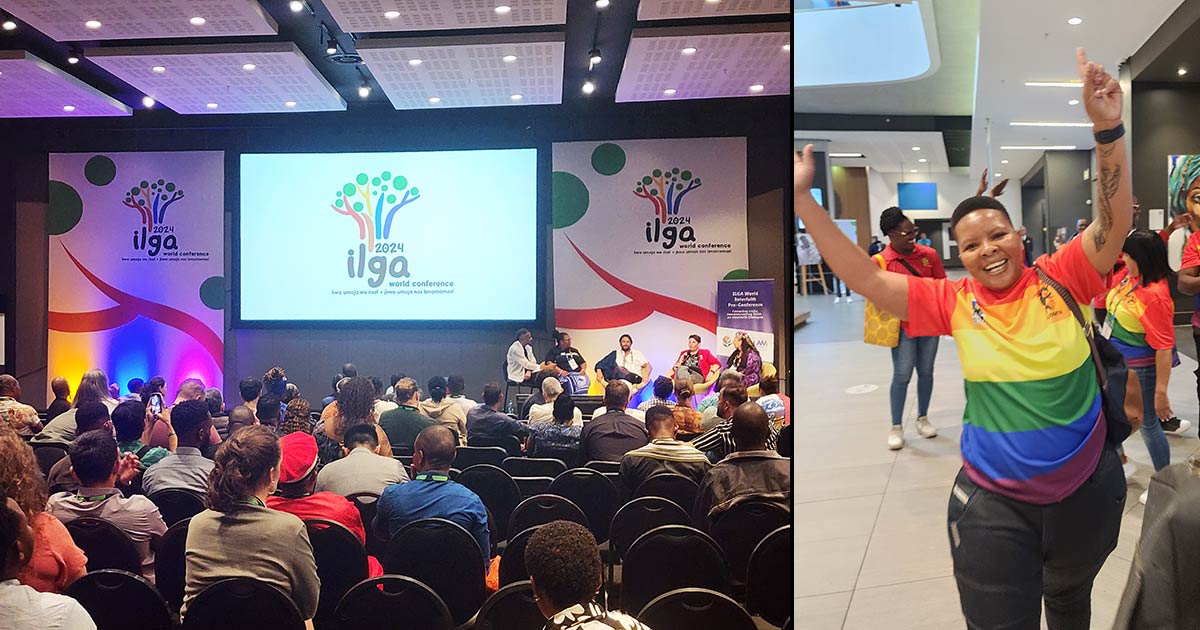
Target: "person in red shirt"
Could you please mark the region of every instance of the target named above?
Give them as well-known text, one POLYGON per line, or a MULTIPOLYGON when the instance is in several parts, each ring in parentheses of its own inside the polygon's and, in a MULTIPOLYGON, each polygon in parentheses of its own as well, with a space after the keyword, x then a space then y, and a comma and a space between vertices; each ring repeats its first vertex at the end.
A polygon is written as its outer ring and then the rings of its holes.
MULTIPOLYGON (((902 418, 908 388, 914 368, 918 376, 918 409, 917 430, 922 437, 931 438, 937 435, 936 429, 927 418, 933 386, 933 369, 939 342, 939 336, 916 337, 908 335, 906 323, 901 326, 898 345, 892 349, 893 377, 890 392, 892 428, 888 438, 888 447, 894 451, 904 446, 902 418)), ((880 215, 879 228, 889 239, 889 244, 872 258, 880 267, 890 272, 927 278, 947 278, 939 254, 930 247, 917 243, 918 229, 899 207, 889 207, 880 215)))
MULTIPOLYGON (((314 493, 317 476, 318 450, 315 439, 311 434, 296 432, 281 437, 279 442, 282 453, 277 493, 267 498, 265 503, 268 508, 292 514, 303 520, 312 519, 323 519, 338 523, 346 527, 365 545, 366 533, 359 511, 353 503, 346 498, 327 491, 314 493)), ((382 566, 375 557, 368 555, 369 577, 376 577, 383 574, 382 566)))

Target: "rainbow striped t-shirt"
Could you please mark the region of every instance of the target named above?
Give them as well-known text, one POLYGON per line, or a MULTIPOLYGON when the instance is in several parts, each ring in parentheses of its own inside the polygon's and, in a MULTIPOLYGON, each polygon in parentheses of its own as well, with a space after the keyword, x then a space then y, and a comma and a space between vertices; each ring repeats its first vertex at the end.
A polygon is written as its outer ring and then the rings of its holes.
MULTIPOLYGON (((1044 504, 1059 502, 1073 493, 1094 471, 1102 451, 1106 434, 1099 385, 1088 342, 1080 325, 1056 291, 1042 282, 1035 268, 1027 268, 1015 284, 1002 293, 989 290, 970 277, 954 281, 909 277, 908 324, 912 336, 950 334, 954 335, 965 380, 966 405, 960 446, 967 475, 980 487, 1027 503, 1044 504)), ((1087 305, 1092 298, 1106 291, 1105 281, 1088 260, 1082 248, 1083 239, 1074 239, 1053 254, 1040 257, 1036 264, 1066 288, 1079 304, 1087 305)))
POLYGON ((1162 280, 1144 286, 1140 284, 1140 278, 1129 278, 1127 270, 1123 270, 1114 280, 1113 288, 1107 293, 1106 308, 1113 323, 1109 339, 1125 358, 1129 367, 1154 366, 1156 351, 1173 349, 1175 344, 1173 325, 1174 305, 1167 283, 1162 280))

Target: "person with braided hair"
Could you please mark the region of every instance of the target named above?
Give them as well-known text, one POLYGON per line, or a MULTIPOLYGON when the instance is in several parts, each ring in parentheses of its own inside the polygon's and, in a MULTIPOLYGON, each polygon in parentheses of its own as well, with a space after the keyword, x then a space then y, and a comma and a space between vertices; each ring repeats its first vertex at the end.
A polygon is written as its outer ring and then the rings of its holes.
MULTIPOLYGON (((1182 215, 1194 217, 1200 215, 1200 155, 1178 156, 1171 170, 1169 180, 1169 210, 1173 216, 1182 215)), ((1193 338, 1197 349, 1200 349, 1200 287, 1200 231, 1192 231, 1184 247, 1177 281, 1178 289, 1185 295, 1196 296, 1195 307, 1191 320, 1193 338)), ((1200 367, 1195 372, 1196 378, 1197 396, 1200 400, 1200 367)))
POLYGON ((305 619, 312 619, 316 612, 320 586, 311 544, 304 522, 294 515, 268 508, 265 501, 276 490, 279 480, 282 454, 278 439, 269 427, 257 425, 240 429, 218 448, 206 495, 206 509, 192 518, 188 527, 185 556, 186 568, 185 592, 180 616, 185 617, 189 604, 204 588, 226 578, 247 577, 267 583, 279 589, 293 601, 305 619))

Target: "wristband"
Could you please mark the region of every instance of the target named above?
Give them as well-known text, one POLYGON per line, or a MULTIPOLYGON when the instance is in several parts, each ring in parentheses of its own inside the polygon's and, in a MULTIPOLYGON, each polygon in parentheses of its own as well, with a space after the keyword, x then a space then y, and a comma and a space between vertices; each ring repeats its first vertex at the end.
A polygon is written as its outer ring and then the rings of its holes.
POLYGON ((1097 144, 1102 145, 1111 143, 1123 137, 1125 133, 1125 129, 1122 123, 1111 129, 1097 132, 1094 133, 1094 137, 1097 144))

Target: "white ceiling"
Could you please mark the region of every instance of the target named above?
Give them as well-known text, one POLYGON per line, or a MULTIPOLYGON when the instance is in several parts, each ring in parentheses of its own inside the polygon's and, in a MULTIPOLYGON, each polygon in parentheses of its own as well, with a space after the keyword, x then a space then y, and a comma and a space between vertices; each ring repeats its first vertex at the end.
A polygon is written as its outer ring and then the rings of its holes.
POLYGON ((396 109, 431 109, 492 106, 558 104, 562 101, 563 62, 565 41, 562 32, 541 34, 497 35, 427 39, 370 39, 359 42, 358 51, 396 109), (504 62, 504 56, 516 56, 515 60, 504 62), (409 62, 418 59, 422 62, 417 66, 409 62), (429 98, 436 98, 440 101, 432 104, 429 98))
POLYGON ((101 48, 84 50, 88 59, 172 110, 184 114, 275 113, 301 111, 345 111, 346 103, 291 41, 275 43, 198 45, 188 46, 101 48), (253 70, 244 69, 243 64, 253 64, 253 70), (163 68, 162 72, 153 71, 156 66, 163 68), (208 103, 216 103, 218 107, 210 108, 208 103))
POLYGON ((708 0, 642 0, 638 7, 638 19, 643 21, 691 18, 705 18, 740 15, 753 15, 777 13, 787 13, 790 6, 789 0, 719 0, 715 2, 708 0))
POLYGON ((132 110, 116 100, 25 51, 0 51, 0 118, 127 116, 132 115, 132 110))
POLYGON ((775 95, 785 95, 791 91, 790 52, 783 47, 790 43, 790 32, 784 27, 750 24, 714 27, 648 28, 634 30, 616 92, 616 102, 630 102, 775 95), (762 85, 762 91, 752 92, 751 85, 762 85), (683 54, 684 48, 695 48, 694 54, 683 54), (665 94, 666 89, 675 89, 675 94, 665 94))
POLYGON ((1001 159, 1009 159, 1005 174, 1018 178, 1024 176, 1041 155, 1042 151, 1014 150, 1002 151, 999 147, 1007 145, 1075 145, 1084 150, 1095 146, 1090 127, 1073 128, 1011 127, 1010 121, 1044 121, 1087 122, 1082 105, 1069 106, 1068 100, 1080 98, 1081 88, 1048 88, 1026 87, 1023 82, 1079 80, 1074 48, 1087 47, 1089 56, 1115 75, 1120 61, 1132 55, 1180 4, 1182 0, 1077 0, 1006 0, 1002 2, 983 2, 980 18, 979 66, 972 131, 971 162, 973 173, 988 165, 987 130, 989 119, 991 127, 991 161, 998 170, 1001 159), (1073 16, 1084 19, 1081 25, 1071 26, 1066 21, 1073 16))
POLYGON ((567 0, 433 0, 323 0, 325 5, 344 32, 384 32, 517 27, 565 24, 567 0), (500 5, 509 6, 511 10, 506 13, 496 13, 495 8, 500 5), (384 14, 394 10, 400 14, 391 20, 384 14))
POLYGON ((801 142, 826 140, 829 153, 862 153, 864 158, 830 158, 831 164, 842 166, 868 166, 875 170, 886 173, 910 174, 911 170, 916 169, 918 174, 947 173, 950 169, 941 132, 897 132, 800 130, 793 133, 794 139, 801 142), (920 151, 914 151, 912 147, 920 147, 920 151), (921 164, 921 158, 929 160, 921 164))
POLYGON ((31 26, 57 41, 125 40, 160 38, 261 35, 277 35, 277 25, 256 0, 143 0, 137 3, 126 0, 2 0, 0 6, 31 26), (84 25, 92 19, 101 23, 95 30, 84 25), (205 24, 193 25, 190 20, 197 17, 205 18, 205 24))

